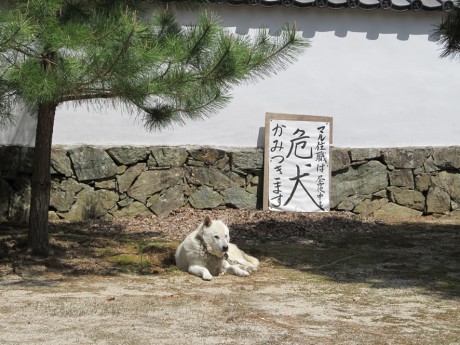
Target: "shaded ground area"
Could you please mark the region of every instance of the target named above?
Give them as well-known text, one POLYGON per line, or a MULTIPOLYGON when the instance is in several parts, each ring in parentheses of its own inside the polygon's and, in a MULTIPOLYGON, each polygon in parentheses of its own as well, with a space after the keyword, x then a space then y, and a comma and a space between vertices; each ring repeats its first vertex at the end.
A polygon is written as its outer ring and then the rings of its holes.
POLYGON ((208 211, 182 210, 166 218, 147 217, 78 223, 52 223, 51 234, 54 256, 44 258, 30 257, 25 250, 26 228, 16 224, 0 224, 0 344, 174 344, 178 343, 201 344, 460 344, 460 219, 451 217, 412 219, 406 221, 359 219, 350 214, 312 214, 308 215, 236 210, 208 211), (208 282, 175 270, 173 254, 180 240, 196 227, 207 214, 214 218, 226 220, 230 227, 233 242, 261 260, 261 269, 247 279, 225 275, 208 282))

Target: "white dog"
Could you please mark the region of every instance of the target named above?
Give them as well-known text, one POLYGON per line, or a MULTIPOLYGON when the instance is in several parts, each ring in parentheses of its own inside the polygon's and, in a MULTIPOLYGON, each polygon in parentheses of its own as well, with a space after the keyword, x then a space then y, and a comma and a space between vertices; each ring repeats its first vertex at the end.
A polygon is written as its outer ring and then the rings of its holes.
POLYGON ((212 221, 209 216, 206 216, 204 222, 194 231, 186 237, 176 250, 175 257, 177 267, 181 270, 200 277, 205 280, 211 280, 212 277, 227 272, 239 276, 247 276, 258 268, 259 262, 256 258, 248 255, 241 250, 234 244, 230 243, 229 230, 227 226, 221 221, 216 220, 212 221))

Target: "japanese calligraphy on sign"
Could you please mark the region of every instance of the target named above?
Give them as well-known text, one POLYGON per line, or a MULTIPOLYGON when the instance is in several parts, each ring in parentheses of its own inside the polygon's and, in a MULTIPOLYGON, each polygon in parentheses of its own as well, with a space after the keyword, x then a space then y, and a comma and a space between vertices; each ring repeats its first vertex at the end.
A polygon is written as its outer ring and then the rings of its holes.
POLYGON ((310 212, 322 212, 329 211, 330 206, 329 197, 331 171, 330 166, 330 149, 332 133, 332 117, 277 114, 267 113, 265 126, 264 201, 264 209, 279 211, 310 212))

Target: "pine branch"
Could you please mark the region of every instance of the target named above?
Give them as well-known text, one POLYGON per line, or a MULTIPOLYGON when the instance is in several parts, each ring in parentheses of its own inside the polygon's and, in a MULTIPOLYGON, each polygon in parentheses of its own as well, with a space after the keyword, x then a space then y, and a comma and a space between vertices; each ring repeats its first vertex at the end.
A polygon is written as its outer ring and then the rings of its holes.
POLYGON ((205 45, 209 43, 209 39, 212 39, 215 27, 216 21, 212 15, 208 17, 208 13, 204 12, 200 17, 199 24, 192 28, 191 36, 193 37, 195 42, 191 48, 189 48, 189 57, 185 63, 189 64, 192 58, 199 53, 205 49, 205 45), (197 31, 199 33, 199 37, 197 40, 194 36, 197 31))
POLYGON ((12 113, 12 109, 16 99, 14 90, 9 89, 8 84, 1 76, 0 78, 0 130, 8 127, 15 124, 15 119, 12 113))
POLYGON ((30 107, 36 103, 44 100, 58 104, 62 102, 81 102, 97 104, 101 100, 113 100, 113 104, 121 104, 146 116, 146 128, 156 129, 171 123, 182 123, 184 118, 198 118, 210 115, 224 106, 229 101, 228 90, 244 81, 253 81, 273 74, 293 61, 306 45, 301 39, 297 39, 295 27, 282 30, 280 38, 271 39, 265 31, 254 40, 229 33, 219 25, 217 16, 205 13, 201 16, 197 25, 186 28, 179 26, 171 12, 158 10, 152 23, 138 23, 134 6, 129 1, 89 0, 65 0, 56 14, 57 2, 46 2, 45 16, 41 18, 42 9, 37 0, 28 0, 33 7, 31 25, 27 24, 29 14, 26 9, 17 21, 24 23, 22 32, 12 25, 8 31, 10 35, 3 36, 1 43, 6 50, 0 57, 3 64, 0 73, 3 78, 10 78, 11 84, 30 107), (37 59, 43 61, 47 52, 54 52, 52 73, 44 73, 36 63, 37 59), (6 74, 6 65, 12 66, 6 74))
POLYGON ((21 27, 19 26, 16 30, 16 31, 12 33, 10 37, 7 38, 1 42, 0 43, 0 47, 5 46, 7 46, 9 42, 13 41, 16 35, 21 31, 21 27))
POLYGON ((188 64, 189 64, 195 53, 198 52, 201 45, 204 41, 206 36, 210 33, 211 29, 211 27, 209 26, 207 26, 200 36, 199 38, 191 48, 189 54, 189 56, 185 63, 188 64))
POLYGON ((61 98, 61 102, 80 101, 90 100, 97 99, 108 99, 118 97, 115 93, 103 90, 86 90, 86 92, 83 92, 79 94, 73 94, 65 95, 61 98))
MULTIPOLYGON (((283 33, 287 36, 284 43, 268 55, 264 56, 262 60, 249 65, 249 69, 253 70, 258 73, 262 68, 262 71, 267 64, 271 65, 273 62, 273 60, 279 60, 287 57, 289 61, 290 60, 296 58, 288 51, 292 50, 294 52, 301 47, 308 46, 308 42, 302 43, 296 39, 296 29, 294 24, 292 30, 287 26, 283 29, 283 33)), ((266 44, 266 40, 262 40, 262 44, 266 44)), ((281 63, 280 67, 285 67, 281 63)), ((276 47, 276 45, 272 45, 272 47, 276 47)), ((265 70, 263 73, 266 74, 265 70)))
POLYGON ((177 111, 190 114, 199 113, 206 113, 208 108, 211 106, 215 106, 215 102, 221 98, 223 97, 220 93, 216 93, 214 97, 210 99, 205 103, 203 103, 198 106, 190 108, 181 108, 177 109, 177 111))
POLYGON ((206 79, 218 69, 216 68, 219 68, 224 60, 229 55, 232 43, 231 40, 229 40, 227 45, 226 45, 225 49, 219 59, 214 65, 211 70, 204 75, 203 79, 206 79))
POLYGON ((12 50, 22 54, 30 58, 39 58, 41 54, 37 53, 39 52, 34 51, 28 47, 21 44, 17 42, 15 42, 16 44, 17 45, 11 48, 12 50), (32 53, 29 52, 23 49, 23 47, 27 49, 32 51, 32 53), (36 55, 32 54, 35 53, 36 55))
POLYGON ((129 43, 132 38, 135 31, 135 30, 134 26, 133 29, 132 29, 123 43, 123 45, 115 58, 112 62, 108 69, 101 75, 102 78, 110 74, 113 70, 123 55, 125 53, 126 53, 129 48, 129 43))
POLYGON ((433 38, 437 41, 438 44, 442 46, 442 51, 440 55, 443 58, 449 57, 454 58, 460 58, 460 7, 454 7, 454 9, 450 12, 447 15, 442 21, 435 29, 433 34, 433 38))
POLYGON ((172 62, 170 61, 169 60, 168 65, 164 71, 160 76, 160 78, 162 78, 166 76, 170 70, 171 66, 172 66, 172 62))

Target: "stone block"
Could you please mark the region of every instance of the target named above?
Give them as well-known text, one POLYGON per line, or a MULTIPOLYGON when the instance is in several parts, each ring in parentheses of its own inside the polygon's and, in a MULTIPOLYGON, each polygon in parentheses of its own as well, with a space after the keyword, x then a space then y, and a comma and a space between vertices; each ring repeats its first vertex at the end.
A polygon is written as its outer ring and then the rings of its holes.
POLYGON ((390 184, 391 186, 404 187, 414 189, 414 177, 413 173, 411 169, 399 169, 389 172, 389 178, 390 184))
POLYGON ((426 201, 427 205, 427 213, 437 213, 444 214, 450 211, 451 201, 448 193, 442 189, 436 186, 429 188, 426 201))
POLYGON ((62 212, 58 212, 59 216, 69 221, 77 221, 100 218, 106 216, 109 210, 113 210, 116 205, 119 198, 118 194, 112 191, 104 190, 93 191, 90 187, 85 187, 77 196, 75 202, 67 213, 62 212))
POLYGON ((95 188, 96 189, 116 190, 116 181, 115 179, 112 179, 108 180, 95 182, 94 186, 95 188))
POLYGON ((422 166, 431 153, 431 149, 419 148, 396 148, 392 149, 383 150, 383 155, 385 163, 399 169, 414 169, 422 166))
POLYGON ((372 197, 383 198, 387 199, 388 197, 388 192, 385 188, 385 190, 381 190, 376 192, 371 195, 374 196, 372 197))
POLYGON ((117 175, 121 175, 125 173, 128 168, 126 165, 121 165, 117 167, 117 171, 116 173, 117 175))
POLYGON ((139 175, 137 179, 127 192, 129 196, 145 204, 148 198, 152 195, 177 184, 181 184, 184 177, 184 170, 181 168, 173 168, 168 170, 164 170, 144 171, 139 175))
POLYGON ((3 174, 3 176, 11 176, 13 179, 19 173, 32 173, 33 157, 34 149, 30 147, 16 146, 0 146, 0 171, 7 172, 7 174, 3 174))
POLYGON ((68 155, 67 149, 59 148, 53 148, 51 155, 51 174, 60 174, 70 178, 73 174, 73 172, 70 159, 68 155))
POLYGON ((95 180, 105 179, 116 176, 117 171, 117 166, 108 154, 103 149, 94 147, 85 146, 83 147, 74 148, 69 150, 69 154, 74 168, 75 175, 80 182, 95 180))
POLYGON ((430 173, 435 172, 440 170, 434 163, 434 161, 432 157, 431 156, 424 162, 423 167, 425 173, 430 173))
POLYGON ((230 161, 229 155, 228 157, 227 155, 223 158, 217 161, 215 166, 219 169, 225 171, 229 171, 230 169, 229 163, 230 161))
POLYGON ((233 181, 235 186, 243 187, 247 184, 246 177, 244 176, 240 176, 242 175, 235 172, 230 171, 225 174, 233 181))
POLYGON ((207 165, 213 165, 217 163, 217 161, 218 161, 225 157, 226 153, 225 151, 217 149, 211 148, 198 148, 194 149, 190 149, 189 152, 190 155, 194 160, 203 162, 207 165))
POLYGON ((55 211, 49 211, 48 214, 48 220, 51 221, 56 221, 61 219, 55 211))
MULTIPOLYGON (((153 166, 157 167, 180 167, 184 165, 187 160, 188 154, 187 150, 185 148, 175 147, 152 147, 151 150, 152 156, 156 164, 153 166)), ((153 167, 151 159, 149 160, 149 167, 153 167)))
POLYGON ((75 200, 76 196, 86 185, 79 183, 73 179, 68 179, 61 182, 56 181, 52 181, 51 187, 50 198, 50 206, 58 211, 62 212, 66 212, 70 210, 75 200))
POLYGON ((433 161, 435 165, 444 169, 460 169, 460 146, 453 146, 451 147, 435 148, 433 154, 433 161))
POLYGON ((332 148, 330 152, 331 170, 333 172, 334 172, 349 168, 351 166, 351 162, 349 153, 348 149, 332 148))
POLYGON ((137 201, 134 201, 126 207, 124 207, 114 212, 113 211, 113 216, 116 217, 132 217, 140 215, 151 215, 152 213, 145 205, 137 201))
POLYGON ((360 203, 364 200, 364 197, 356 196, 350 196, 340 202, 336 207, 337 210, 342 211, 351 211, 360 203))
MULTIPOLYGON (((204 167, 206 164, 204 162, 191 159, 188 159, 187 162, 186 166, 197 167, 204 167)), ((150 165, 149 166, 150 168, 150 165)))
POLYGON ((231 164, 232 170, 253 171, 259 170, 263 169, 263 150, 257 148, 257 150, 234 152, 231 153, 231 164))
POLYGON ((253 194, 256 195, 258 194, 259 186, 259 178, 257 175, 252 177, 247 182, 246 189, 248 192, 253 194))
POLYGON ((392 186, 388 188, 390 195, 391 201, 400 205, 408 207, 420 211, 424 211, 425 207, 425 196, 421 192, 414 190, 397 187, 392 186))
POLYGON ((9 210, 8 219, 12 221, 21 222, 27 222, 29 218, 30 207, 31 193, 31 183, 29 178, 23 177, 19 177, 15 180, 14 187, 15 188, 11 188, 10 193, 9 210))
POLYGON ((376 160, 381 158, 382 154, 381 149, 377 148, 355 148, 350 150, 351 160, 353 162, 369 160, 376 160))
POLYGON ((126 207, 130 205, 134 202, 134 199, 128 197, 124 197, 122 200, 120 196, 120 201, 116 204, 121 208, 122 208, 126 207))
POLYGON ((331 201, 331 208, 335 208, 340 202, 353 195, 370 195, 381 190, 386 188, 388 185, 388 172, 386 166, 377 161, 370 161, 359 166, 354 166, 342 173, 332 176, 331 201))
POLYGON ((432 176, 432 183, 446 191, 453 200, 460 203, 460 173, 453 173, 442 171, 436 176, 432 176))
POLYGON ((155 213, 159 217, 165 217, 169 215, 172 211, 181 208, 185 203, 184 192, 184 188, 183 184, 178 186, 174 186, 168 189, 159 196, 155 201, 151 202, 147 201, 147 205, 153 213, 155 213))
POLYGON ((217 207, 223 204, 224 200, 222 196, 211 188, 207 186, 203 186, 194 191, 189 198, 189 202, 192 207, 196 209, 212 209, 217 207))
POLYGON ((95 213, 96 217, 101 217, 105 215, 107 211, 113 209, 116 205, 119 200, 119 195, 113 191, 105 190, 97 190, 92 193, 92 204, 94 205, 95 213))
POLYGON ((353 210, 354 212, 362 215, 363 216, 368 216, 380 209, 381 207, 389 202, 388 199, 382 198, 383 199, 377 198, 379 199, 366 199, 357 205, 353 210))
POLYGON ((420 217, 423 213, 419 211, 390 202, 384 205, 378 210, 373 213, 373 216, 378 219, 385 218, 398 218, 402 219, 416 217, 420 217))
POLYGON ((190 184, 198 185, 206 185, 216 190, 223 190, 238 185, 232 179, 219 169, 212 167, 187 167, 187 179, 190 184))
POLYGON ((236 187, 226 189, 226 190, 222 192, 224 199, 224 203, 228 206, 240 209, 255 209, 257 202, 257 197, 253 194, 248 192, 243 189, 236 187))
POLYGON ((116 176, 117 184, 119 193, 124 193, 130 188, 137 177, 145 170, 146 164, 147 163, 140 163, 135 165, 128 168, 123 174, 119 175, 116 176))
POLYGON ((429 174, 420 174, 415 177, 415 189, 421 192, 423 192, 427 191, 431 184, 431 175, 429 174))
POLYGON ((115 147, 107 149, 107 152, 114 161, 119 165, 132 165, 142 161, 146 160, 149 154, 149 150, 145 147, 127 146, 121 147, 115 147))

